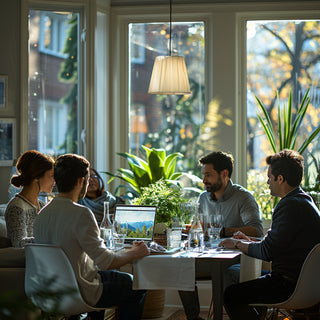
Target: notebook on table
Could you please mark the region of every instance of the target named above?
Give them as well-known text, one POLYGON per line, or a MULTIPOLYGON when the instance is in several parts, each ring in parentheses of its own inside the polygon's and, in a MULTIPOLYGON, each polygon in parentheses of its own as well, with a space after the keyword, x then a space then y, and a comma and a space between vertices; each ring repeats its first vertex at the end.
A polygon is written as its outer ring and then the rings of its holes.
POLYGON ((133 244, 134 241, 140 241, 149 242, 153 241, 154 227, 157 209, 156 206, 125 205, 116 205, 115 212, 114 221, 121 225, 121 227, 127 226, 127 232, 125 240, 125 244, 133 244))

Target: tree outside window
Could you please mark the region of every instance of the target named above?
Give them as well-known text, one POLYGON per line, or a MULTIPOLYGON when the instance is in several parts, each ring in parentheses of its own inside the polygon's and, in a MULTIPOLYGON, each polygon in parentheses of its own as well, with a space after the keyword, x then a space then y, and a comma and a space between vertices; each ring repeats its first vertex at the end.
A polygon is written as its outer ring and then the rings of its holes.
MULTIPOLYGON (((254 95, 258 96, 267 107, 267 111, 275 127, 278 125, 276 106, 276 92, 279 91, 280 101, 287 101, 290 90, 292 91, 294 112, 295 113, 305 92, 310 88, 310 105, 299 135, 299 140, 304 141, 309 134, 320 125, 320 20, 280 20, 278 21, 247 21, 247 152, 248 188, 254 191, 257 198, 264 193, 268 186, 257 188, 254 182, 260 179, 251 179, 253 174, 265 174, 265 166, 264 159, 267 154, 272 153, 262 128, 257 118, 258 107, 254 95)), ((316 178, 319 173, 317 166, 320 160, 320 141, 316 138, 304 153, 306 170, 305 175, 305 184, 309 186, 316 183, 316 178)))

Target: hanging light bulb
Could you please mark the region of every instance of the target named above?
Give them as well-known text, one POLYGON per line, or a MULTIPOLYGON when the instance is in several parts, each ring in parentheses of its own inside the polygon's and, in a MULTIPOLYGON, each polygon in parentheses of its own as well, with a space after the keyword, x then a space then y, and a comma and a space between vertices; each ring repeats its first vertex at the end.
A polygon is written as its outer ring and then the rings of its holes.
POLYGON ((191 94, 187 70, 184 57, 180 56, 172 56, 172 0, 170 0, 170 14, 169 37, 169 56, 160 56, 156 57, 154 64, 148 91, 149 94, 178 95, 191 94))

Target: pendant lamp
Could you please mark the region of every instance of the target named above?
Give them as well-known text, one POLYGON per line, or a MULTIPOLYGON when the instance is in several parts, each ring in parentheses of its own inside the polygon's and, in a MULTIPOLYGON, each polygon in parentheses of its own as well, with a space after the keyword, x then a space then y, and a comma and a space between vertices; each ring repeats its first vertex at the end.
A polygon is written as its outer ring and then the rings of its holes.
POLYGON ((180 56, 172 56, 172 36, 171 38, 172 30, 172 0, 170 0, 170 9, 169 42, 169 56, 160 56, 156 57, 154 64, 148 91, 149 94, 176 95, 180 95, 191 94, 187 70, 184 57, 180 56))

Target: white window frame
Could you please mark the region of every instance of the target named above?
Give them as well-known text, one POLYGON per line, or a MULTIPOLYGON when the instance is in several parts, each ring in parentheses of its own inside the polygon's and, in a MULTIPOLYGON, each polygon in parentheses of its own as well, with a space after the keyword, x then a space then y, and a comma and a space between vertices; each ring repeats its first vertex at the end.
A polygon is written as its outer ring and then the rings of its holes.
POLYGON ((29 10, 55 10, 60 11, 64 10, 77 12, 80 14, 79 25, 79 75, 78 84, 79 88, 78 105, 79 110, 78 125, 78 153, 87 157, 90 161, 93 157, 93 142, 94 136, 86 136, 86 128, 91 126, 93 122, 92 114, 88 110, 87 106, 94 106, 94 80, 93 75, 95 71, 89 66, 94 65, 93 56, 94 48, 94 25, 95 17, 94 10, 95 6, 92 1, 84 0, 68 0, 64 1, 38 0, 22 0, 21 3, 21 92, 21 111, 20 148, 22 152, 28 150, 28 69, 28 18, 29 10))
POLYGON ((40 30, 39 47, 39 51, 48 54, 63 58, 67 58, 67 54, 62 54, 62 49, 64 45, 65 39, 64 35, 66 30, 67 30, 67 26, 65 25, 65 21, 62 16, 58 14, 53 12, 46 15, 42 12, 40 14, 40 30), (45 17, 48 16, 52 19, 51 34, 52 38, 51 42, 57 45, 53 48, 46 48, 45 43, 45 29, 46 31, 45 22, 45 17))
POLYGON ((238 33, 239 53, 238 60, 239 58, 238 71, 239 94, 238 100, 239 106, 239 118, 238 139, 237 143, 238 149, 238 154, 241 155, 241 160, 239 174, 239 179, 243 185, 246 185, 247 177, 247 172, 246 149, 239 147, 247 144, 247 129, 246 125, 247 117, 247 79, 247 71, 246 67, 247 63, 246 56, 246 23, 250 20, 319 20, 320 12, 320 3, 305 3, 303 4, 298 4, 290 6, 290 11, 280 6, 278 10, 274 8, 260 12, 251 12, 239 13, 237 16, 238 33))
MULTIPOLYGON (((110 48, 112 57, 111 66, 111 74, 116 76, 111 85, 111 95, 110 105, 117 106, 118 110, 113 113, 109 123, 109 135, 113 137, 110 147, 112 158, 109 159, 109 171, 114 172, 121 167, 126 167, 126 160, 114 155, 118 152, 127 152, 129 149, 129 112, 128 108, 129 94, 128 82, 129 68, 128 28, 130 23, 169 22, 169 11, 167 3, 165 6, 160 5, 152 6, 116 7, 112 8, 110 40, 110 48)), ((181 6, 177 5, 174 9, 174 22, 185 21, 204 21, 207 35, 207 28, 210 28, 212 13, 202 9, 199 14, 193 14, 199 9, 193 5, 185 5, 181 6)), ((207 61, 212 49, 206 38, 206 66, 210 66, 207 61)), ((210 67, 206 67, 205 83, 208 83, 212 73, 210 67)), ((212 93, 212 91, 209 86, 206 91, 206 102, 212 93)))

